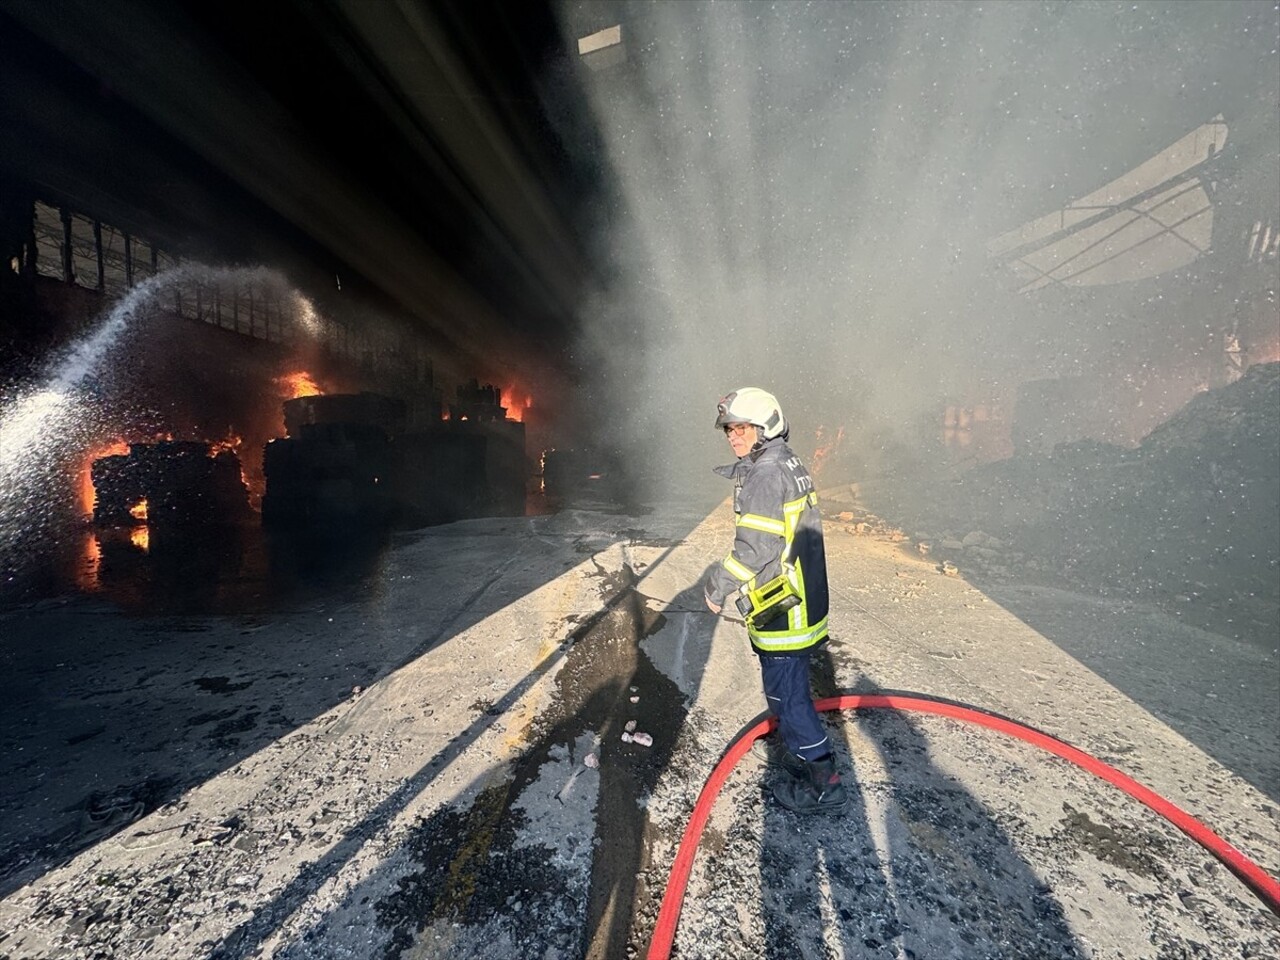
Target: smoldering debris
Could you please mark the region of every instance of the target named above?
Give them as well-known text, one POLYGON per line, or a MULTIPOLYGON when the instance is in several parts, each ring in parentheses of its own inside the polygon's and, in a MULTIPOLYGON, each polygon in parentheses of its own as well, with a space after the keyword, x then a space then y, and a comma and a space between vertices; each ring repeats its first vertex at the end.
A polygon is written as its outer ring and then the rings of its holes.
POLYGON ((953 563, 964 573, 993 576, 1030 574, 1112 595, 1135 595, 1187 605, 1202 601, 1228 601, 1243 608, 1236 627, 1274 638, 1278 626, 1274 577, 1280 565, 1280 418, 1280 362, 1251 366, 1237 382, 1201 394, 1132 449, 1090 440, 1058 445, 1046 456, 1014 456, 949 478, 943 467, 901 474, 891 484, 864 483, 860 488, 874 509, 900 522, 942 562, 953 563))

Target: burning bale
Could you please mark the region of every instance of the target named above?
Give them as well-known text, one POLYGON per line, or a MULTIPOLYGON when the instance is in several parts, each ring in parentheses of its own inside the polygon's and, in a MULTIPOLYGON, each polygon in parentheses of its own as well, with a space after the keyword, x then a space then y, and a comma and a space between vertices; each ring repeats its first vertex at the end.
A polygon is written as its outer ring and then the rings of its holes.
POLYGON ((458 387, 456 393, 456 399, 450 410, 451 420, 472 421, 489 421, 506 419, 507 410, 502 404, 503 397, 501 389, 491 384, 480 385, 475 378, 458 387))
POLYGON ((288 438, 270 441, 264 451, 265 494, 262 506, 264 523, 284 524, 339 523, 386 523, 395 513, 391 480, 395 466, 390 434, 404 421, 404 404, 393 398, 366 392, 358 394, 335 394, 303 396, 286 401, 283 406, 288 438))
POLYGON ((309 524, 314 522, 385 523, 393 514, 391 484, 384 481, 393 473, 393 454, 389 437, 379 426, 355 423, 305 424, 299 436, 268 442, 264 452, 264 469, 267 484, 262 506, 264 523, 309 524))
POLYGON ((145 486, 139 459, 130 454, 104 456, 94 460, 91 466, 92 487, 94 491, 93 510, 93 522, 100 526, 125 526, 133 524, 139 519, 134 511, 138 505, 146 502, 145 486))
POLYGON ((153 444, 131 444, 128 454, 102 457, 93 462, 91 472, 95 493, 94 522, 102 526, 127 526, 142 522, 155 526, 188 526, 243 523, 252 515, 238 457, 225 449, 212 456, 210 444, 197 441, 161 441, 153 444))
MULTIPOLYGON (((457 388, 455 401, 450 407, 449 420, 428 434, 440 431, 453 439, 443 442, 443 449, 466 444, 465 437, 482 437, 484 446, 483 489, 477 515, 518 515, 524 512, 528 475, 525 446, 525 426, 520 420, 509 418, 503 390, 491 384, 481 385, 473 379, 457 388)), ((511 404, 511 412, 523 415, 524 405, 511 404)))
POLYGON ((267 523, 306 525, 330 522, 423 525, 487 515, 517 515, 524 512, 526 473, 523 423, 503 419, 500 390, 474 385, 458 389, 462 400, 449 421, 440 421, 428 429, 405 433, 405 406, 400 400, 371 393, 309 396, 289 400, 283 405, 289 437, 268 443, 263 455, 267 486, 262 515, 267 523))
POLYGON ((302 437, 307 428, 314 425, 358 424, 376 427, 387 436, 394 436, 403 429, 406 416, 405 404, 399 399, 370 392, 355 394, 306 395, 287 400, 283 405, 285 427, 289 437, 302 437))
POLYGON ((528 482, 528 469, 525 446, 525 428, 523 423, 505 419, 494 419, 480 422, 450 422, 442 425, 445 434, 482 434, 485 443, 483 515, 513 516, 524 514, 528 482))

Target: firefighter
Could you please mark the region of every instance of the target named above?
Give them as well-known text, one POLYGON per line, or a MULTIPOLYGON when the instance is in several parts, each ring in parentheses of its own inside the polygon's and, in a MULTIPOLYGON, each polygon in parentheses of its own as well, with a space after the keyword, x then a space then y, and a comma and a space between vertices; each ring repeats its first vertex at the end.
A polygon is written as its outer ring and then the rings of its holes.
POLYGON ((786 808, 802 812, 839 810, 847 804, 848 794, 835 765, 831 745, 810 697, 809 655, 827 640, 828 589, 822 527, 813 482, 806 468, 786 443, 790 429, 775 397, 761 388, 745 387, 730 393, 718 402, 715 426, 723 430, 738 461, 714 471, 734 482, 735 539, 731 552, 709 573, 705 586, 706 605, 716 614, 730 601, 747 617, 749 638, 760 662, 764 692, 770 710, 778 719, 779 740, 766 744, 767 760, 792 774, 774 785, 774 797, 786 808), (748 593, 781 577, 770 595, 784 594, 783 603, 750 611, 748 593))

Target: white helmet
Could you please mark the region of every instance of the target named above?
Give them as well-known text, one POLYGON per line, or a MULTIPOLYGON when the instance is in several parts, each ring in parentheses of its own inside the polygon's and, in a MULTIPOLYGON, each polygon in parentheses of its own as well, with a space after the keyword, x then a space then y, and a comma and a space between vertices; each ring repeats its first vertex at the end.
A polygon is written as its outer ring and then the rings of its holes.
POLYGON ((730 393, 718 402, 715 427, 719 428, 732 423, 747 423, 755 425, 759 430, 761 440, 768 440, 781 436, 785 438, 788 431, 787 423, 776 398, 765 390, 754 387, 744 387, 730 393))

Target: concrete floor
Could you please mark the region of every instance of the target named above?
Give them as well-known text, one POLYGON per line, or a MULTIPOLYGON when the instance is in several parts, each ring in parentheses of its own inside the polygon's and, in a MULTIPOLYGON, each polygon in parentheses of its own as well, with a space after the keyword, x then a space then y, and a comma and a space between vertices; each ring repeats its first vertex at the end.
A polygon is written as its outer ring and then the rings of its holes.
MULTIPOLYGON (((89 596, 42 600, 3 610, 0 955, 13 958, 164 957, 620 957, 646 948, 680 833, 703 782, 730 738, 763 709, 756 664, 739 626, 704 613, 697 582, 728 546, 732 524, 724 504, 714 511, 675 507, 636 517, 595 510, 461 523, 400 536, 336 579, 314 578, 225 613, 210 605, 150 613, 89 596), (651 747, 619 739, 627 720, 654 737, 651 747)), ((1280 956, 1280 925, 1251 892, 1188 838, 1115 789, 1025 744, 940 718, 857 711, 829 717, 857 795, 844 817, 813 822, 781 814, 762 796, 766 771, 746 760, 728 782, 699 852, 676 938, 676 956, 1067 957, 1280 956)), ((1238 642, 1154 610, 1028 582, 976 583, 945 575, 905 544, 847 533, 829 525, 833 637, 818 683, 832 690, 900 689, 960 700, 1024 721, 1092 752, 1189 811, 1272 873, 1280 874, 1280 663, 1275 650, 1238 642)))

